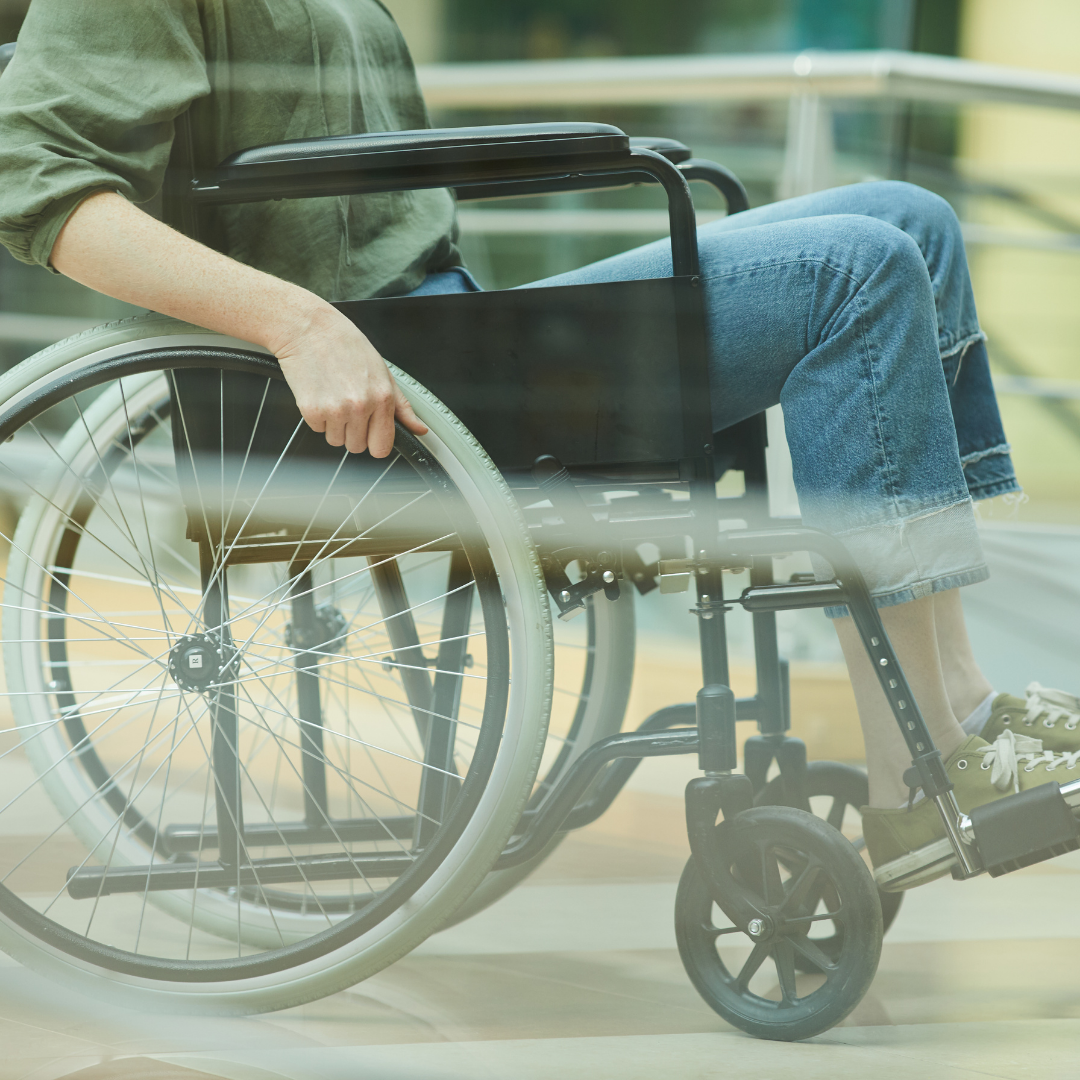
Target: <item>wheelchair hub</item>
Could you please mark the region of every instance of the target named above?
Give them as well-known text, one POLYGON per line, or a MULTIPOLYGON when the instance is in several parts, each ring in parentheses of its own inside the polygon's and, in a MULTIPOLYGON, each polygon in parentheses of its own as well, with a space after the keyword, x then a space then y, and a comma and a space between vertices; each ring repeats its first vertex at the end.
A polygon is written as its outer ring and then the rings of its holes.
POLYGON ((169 672, 175 682, 181 689, 201 693, 218 683, 231 667, 234 672, 239 652, 234 647, 223 642, 219 636, 214 634, 201 634, 179 638, 169 653, 169 672))
POLYGON ((339 644, 346 634, 348 623, 341 610, 328 602, 315 607, 313 624, 307 626, 297 625, 295 621, 288 623, 285 630, 285 641, 289 647, 299 650, 322 649, 330 650, 339 644))

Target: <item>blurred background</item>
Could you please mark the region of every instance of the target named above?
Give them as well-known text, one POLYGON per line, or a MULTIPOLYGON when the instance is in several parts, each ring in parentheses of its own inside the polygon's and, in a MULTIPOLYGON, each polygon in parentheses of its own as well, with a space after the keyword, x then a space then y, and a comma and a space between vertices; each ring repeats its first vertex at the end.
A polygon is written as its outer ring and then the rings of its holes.
MULTIPOLYGON (((936 191, 953 204, 964 226, 980 312, 1026 503, 980 507, 993 581, 964 591, 976 643, 998 688, 1019 692, 1030 678, 1079 690, 1080 604, 1080 170, 1080 6, 1073 0, 1031 0, 1021 8, 1004 0, 678 0, 385 0, 412 47, 435 125, 566 119, 610 121, 632 134, 673 136, 734 169, 746 183, 754 205, 831 186, 878 178, 904 179, 936 191)), ((506 287, 571 268, 664 235, 665 217, 658 190, 642 189, 468 205, 461 214, 467 263, 486 288, 506 287)), ((19 265, 0 249, 0 367, 6 368, 58 338, 125 312, 125 307, 39 269, 19 265)), ((842 679, 834 637, 819 612, 786 614, 783 646, 790 657, 842 679)), ((647 627, 673 641, 689 641, 695 629, 678 599, 642 606, 647 627)), ((0 0, 0 40, 13 40, 29 0, 0 0)), ((784 492, 782 427, 772 424, 779 511, 796 509, 784 492)), ((716 195, 695 191, 703 220, 723 212, 716 195)), ((735 620, 735 652, 748 656, 745 628, 735 620)))

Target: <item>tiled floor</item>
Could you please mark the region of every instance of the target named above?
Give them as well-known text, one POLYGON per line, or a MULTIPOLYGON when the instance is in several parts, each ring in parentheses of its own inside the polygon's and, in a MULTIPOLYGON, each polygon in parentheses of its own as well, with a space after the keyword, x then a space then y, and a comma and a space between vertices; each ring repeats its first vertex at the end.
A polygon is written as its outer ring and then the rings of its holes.
POLYGON ((998 881, 936 882, 908 895, 887 941, 872 990, 844 1025, 806 1044, 762 1043, 732 1030, 706 1007, 684 975, 674 944, 672 911, 675 883, 687 854, 678 793, 693 767, 688 759, 646 762, 612 811, 594 826, 574 836, 524 885, 489 910, 432 938, 411 955, 370 980, 334 997, 270 1016, 216 1020, 140 1015, 79 998, 0 957, 0 1080, 196 1080, 201 1077, 264 1080, 547 1078, 739 1077, 754 1080, 837 1078, 1073 1078, 1079 1073, 1074 1051, 1080 1032, 1080 924, 1080 858, 1067 857, 998 881))

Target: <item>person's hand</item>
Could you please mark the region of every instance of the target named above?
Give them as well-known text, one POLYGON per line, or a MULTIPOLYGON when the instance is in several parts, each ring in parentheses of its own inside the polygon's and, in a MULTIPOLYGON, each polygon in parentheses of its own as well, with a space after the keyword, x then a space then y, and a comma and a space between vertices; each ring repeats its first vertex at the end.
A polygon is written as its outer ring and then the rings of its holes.
POLYGON ((298 321, 281 341, 271 345, 305 422, 316 432, 324 433, 328 444, 356 453, 368 450, 376 458, 386 457, 394 446, 395 418, 413 434, 424 435, 428 429, 416 416, 375 347, 355 325, 330 305, 321 305, 298 321))

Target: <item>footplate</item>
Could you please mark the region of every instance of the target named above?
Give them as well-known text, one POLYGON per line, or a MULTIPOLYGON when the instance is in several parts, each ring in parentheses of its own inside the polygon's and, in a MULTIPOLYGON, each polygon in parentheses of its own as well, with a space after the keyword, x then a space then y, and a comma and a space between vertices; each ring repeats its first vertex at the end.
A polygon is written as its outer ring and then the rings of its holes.
POLYGON ((987 871, 993 878, 1080 848, 1080 828, 1057 783, 1051 782, 973 809, 970 816, 977 847, 987 871))

